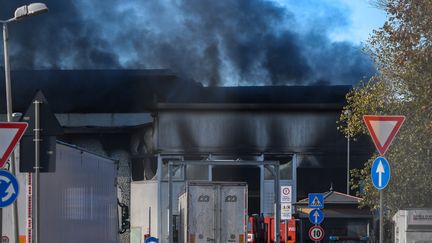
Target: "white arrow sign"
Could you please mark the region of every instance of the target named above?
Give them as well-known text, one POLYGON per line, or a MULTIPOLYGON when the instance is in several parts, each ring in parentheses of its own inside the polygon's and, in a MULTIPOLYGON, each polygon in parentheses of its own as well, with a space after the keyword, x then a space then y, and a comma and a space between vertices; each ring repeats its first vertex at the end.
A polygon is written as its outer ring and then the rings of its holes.
POLYGON ((6 197, 2 198, 2 201, 5 202, 11 198, 15 193, 16 195, 16 192, 13 185, 11 184, 13 183, 10 183, 7 190, 6 191, 7 194, 6 197))
POLYGON ((382 174, 386 172, 385 171, 382 163, 381 160, 380 160, 376 170, 376 173, 378 173, 378 183, 379 187, 382 187, 382 174))
POLYGON ((314 223, 315 222, 318 222, 318 217, 320 216, 318 212, 319 211, 315 211, 315 213, 313 215, 315 219, 314 223))

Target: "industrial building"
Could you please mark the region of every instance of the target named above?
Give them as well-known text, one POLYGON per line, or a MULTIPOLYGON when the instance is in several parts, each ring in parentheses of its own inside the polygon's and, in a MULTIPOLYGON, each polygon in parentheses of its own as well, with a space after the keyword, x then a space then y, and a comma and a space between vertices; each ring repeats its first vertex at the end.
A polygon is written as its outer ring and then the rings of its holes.
MULTIPOLYGON (((345 96, 352 86, 260 86, 238 87, 205 87, 196 82, 182 79, 167 70, 80 70, 76 71, 24 71, 12 73, 14 112, 25 112, 37 90, 42 90, 65 133, 57 139, 86 149, 119 161, 118 184, 122 192, 122 202, 131 207, 131 231, 121 236, 121 242, 129 242, 131 238, 148 234, 163 239, 168 238, 168 162, 189 161, 198 163, 176 168, 173 177, 173 195, 179 196, 185 181, 192 180, 227 181, 239 181, 248 183, 248 213, 270 215, 274 213, 273 194, 273 177, 265 166, 242 165, 242 161, 278 161, 280 165, 280 185, 291 185, 293 189, 293 202, 305 198, 309 192, 325 192, 332 186, 335 191, 346 192, 347 174, 347 139, 337 129, 336 123, 345 101, 345 96), (231 161, 234 165, 199 165, 199 161, 231 161), (149 211, 144 205, 156 205, 149 211)), ((360 168, 372 152, 369 140, 361 138, 351 143, 349 159, 350 168, 360 168)), ((4 82, 0 82, 0 95, 4 100, 4 82)), ((6 108, 2 102, 0 110, 4 115, 6 108)), ((177 206, 173 206, 172 214, 177 214, 177 206)), ((177 205, 176 196, 172 204, 177 205)))

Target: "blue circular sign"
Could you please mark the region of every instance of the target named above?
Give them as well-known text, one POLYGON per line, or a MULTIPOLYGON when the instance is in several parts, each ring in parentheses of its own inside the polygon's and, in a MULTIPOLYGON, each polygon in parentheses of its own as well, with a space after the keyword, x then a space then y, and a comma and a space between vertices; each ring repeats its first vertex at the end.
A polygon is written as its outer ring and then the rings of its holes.
POLYGON ((148 238, 145 242, 146 243, 157 243, 160 241, 158 239, 154 237, 152 237, 148 238))
POLYGON ((375 159, 372 165, 371 172, 371 176, 373 184, 378 190, 381 190, 385 188, 388 184, 390 180, 390 176, 391 172, 389 163, 388 162, 385 158, 380 156, 375 159))
POLYGON ((16 177, 6 170, 0 170, 0 208, 6 207, 10 205, 17 199, 19 190, 19 186, 16 177))
POLYGON ((324 218, 324 214, 321 210, 317 209, 313 209, 315 210, 311 210, 311 212, 309 214, 309 219, 312 224, 321 224, 323 222, 324 218))

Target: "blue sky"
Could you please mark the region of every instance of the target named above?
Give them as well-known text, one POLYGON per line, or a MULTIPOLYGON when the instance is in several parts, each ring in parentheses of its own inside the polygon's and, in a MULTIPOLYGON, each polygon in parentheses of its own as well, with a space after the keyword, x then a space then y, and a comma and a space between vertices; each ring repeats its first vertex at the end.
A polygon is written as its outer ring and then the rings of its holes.
POLYGON ((342 4, 343 4, 348 8, 350 12, 349 17, 349 23, 347 29, 344 31, 336 31, 330 35, 332 39, 337 41, 344 40, 350 41, 358 44, 365 41, 369 36, 372 32, 372 30, 382 27, 386 19, 386 14, 384 11, 373 6, 371 6, 370 1, 364 0, 337 0, 342 4))
POLYGON ((385 11, 374 6, 372 0, 273 0, 285 8, 293 12, 298 22, 306 28, 311 28, 310 24, 319 20, 320 23, 333 25, 327 34, 334 41, 348 41, 356 44, 360 44, 365 42, 374 29, 382 27, 386 19, 386 15, 385 11))

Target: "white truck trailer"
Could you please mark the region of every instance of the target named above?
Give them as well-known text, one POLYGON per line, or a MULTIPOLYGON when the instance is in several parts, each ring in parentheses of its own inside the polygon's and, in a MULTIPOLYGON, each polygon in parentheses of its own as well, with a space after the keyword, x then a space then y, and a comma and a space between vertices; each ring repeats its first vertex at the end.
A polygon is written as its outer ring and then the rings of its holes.
MULTIPOLYGON (((178 217, 175 221, 177 230, 173 232, 175 241, 187 243, 212 242, 216 243, 221 242, 225 243, 230 242, 245 242, 247 213, 247 184, 238 182, 187 181, 173 181, 173 214, 178 217), (191 237, 188 241, 187 237, 191 237)), ((160 242, 168 242, 168 184, 165 182, 159 184, 155 181, 137 181, 131 183, 131 236, 130 243, 144 243, 146 238, 150 236, 158 238, 160 242)))
POLYGON ((395 243, 432 243, 432 209, 406 209, 404 210, 400 210, 393 216, 394 226, 395 243))
POLYGON ((248 213, 247 206, 247 184, 239 182, 195 182, 191 181, 186 183, 186 187, 185 191, 179 198, 179 215, 180 219, 179 230, 179 243, 205 243, 209 242, 220 243, 226 243, 231 242, 240 243, 244 243, 246 238, 247 217, 248 213))
MULTIPOLYGON (((95 242, 114 243, 119 243, 119 229, 117 199, 117 180, 118 162, 109 158, 98 155, 78 147, 57 141, 56 152, 56 168, 55 172, 40 174, 39 215, 39 242, 48 243, 91 243, 95 242)), ((33 223, 34 219, 34 213, 33 203, 35 199, 33 193, 33 173, 17 173, 16 177, 19 182, 18 207, 19 243, 29 243, 33 242, 36 230, 33 223)), ((3 242, 15 243, 12 216, 12 206, 3 209, 3 242)), ((15 153, 18 162, 20 153, 15 153)))

